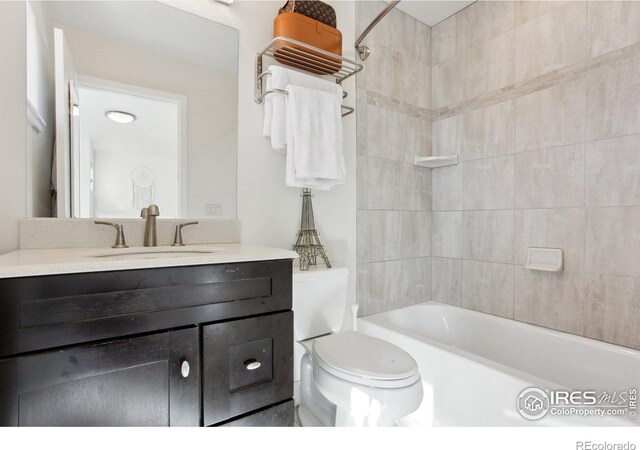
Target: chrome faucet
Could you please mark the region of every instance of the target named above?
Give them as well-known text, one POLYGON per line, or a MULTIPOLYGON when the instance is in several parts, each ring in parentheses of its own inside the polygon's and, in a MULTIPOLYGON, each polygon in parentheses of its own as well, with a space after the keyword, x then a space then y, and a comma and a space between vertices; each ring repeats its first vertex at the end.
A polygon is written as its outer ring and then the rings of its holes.
POLYGON ((156 217, 159 216, 159 209, 157 205, 152 204, 147 207, 141 210, 141 216, 145 221, 144 243, 142 244, 146 247, 153 247, 157 246, 156 221, 156 217))

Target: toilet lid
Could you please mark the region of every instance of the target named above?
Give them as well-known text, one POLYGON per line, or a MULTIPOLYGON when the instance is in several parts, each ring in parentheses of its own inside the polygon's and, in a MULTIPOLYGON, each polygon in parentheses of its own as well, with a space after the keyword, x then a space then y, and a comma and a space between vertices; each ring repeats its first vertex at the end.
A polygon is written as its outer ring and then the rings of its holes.
POLYGON ((343 331, 314 340, 312 353, 314 361, 323 369, 337 377, 359 384, 377 387, 395 388, 408 386, 416 382, 420 377, 416 362, 408 353, 396 346, 386 341, 351 331, 343 331))

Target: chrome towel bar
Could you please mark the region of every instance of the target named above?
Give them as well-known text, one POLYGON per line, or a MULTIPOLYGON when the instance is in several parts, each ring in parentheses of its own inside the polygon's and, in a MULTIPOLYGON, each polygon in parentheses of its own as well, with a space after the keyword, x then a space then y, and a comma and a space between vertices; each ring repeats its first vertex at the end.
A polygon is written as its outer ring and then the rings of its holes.
MULTIPOLYGON (((260 104, 267 95, 276 93, 279 94, 288 95, 286 90, 274 88, 267 91, 260 95, 255 101, 260 104)), ((343 109, 342 118, 354 112, 354 108, 345 105, 341 105, 342 111, 343 109)), ((268 70, 259 75, 258 78, 260 80, 266 76, 270 76, 271 74, 268 70)), ((342 99, 346 98, 349 94, 343 90, 342 99)))

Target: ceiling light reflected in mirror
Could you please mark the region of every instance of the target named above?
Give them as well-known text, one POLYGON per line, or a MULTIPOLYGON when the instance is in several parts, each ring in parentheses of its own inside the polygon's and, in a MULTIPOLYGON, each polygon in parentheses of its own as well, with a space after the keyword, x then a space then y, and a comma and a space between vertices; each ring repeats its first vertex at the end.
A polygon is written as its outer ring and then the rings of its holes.
POLYGON ((126 124, 134 122, 138 118, 133 114, 122 111, 107 111, 105 114, 106 117, 113 121, 117 123, 126 124))

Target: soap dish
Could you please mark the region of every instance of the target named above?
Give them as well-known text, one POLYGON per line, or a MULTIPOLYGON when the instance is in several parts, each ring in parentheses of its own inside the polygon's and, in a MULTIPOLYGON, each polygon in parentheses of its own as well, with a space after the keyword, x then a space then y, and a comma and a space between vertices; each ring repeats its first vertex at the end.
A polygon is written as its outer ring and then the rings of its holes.
POLYGON ((550 272, 560 272, 564 270, 563 257, 563 250, 556 248, 528 248, 528 254, 527 261, 525 268, 532 270, 550 272))

